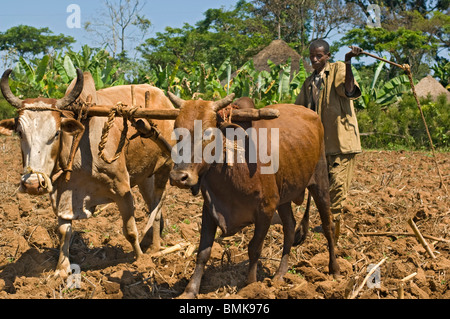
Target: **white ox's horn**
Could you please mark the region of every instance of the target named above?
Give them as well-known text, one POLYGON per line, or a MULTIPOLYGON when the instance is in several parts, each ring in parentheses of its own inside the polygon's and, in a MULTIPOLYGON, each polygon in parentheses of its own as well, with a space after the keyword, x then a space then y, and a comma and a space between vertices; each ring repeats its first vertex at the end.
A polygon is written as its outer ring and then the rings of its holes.
POLYGON ((84 84, 84 78, 83 73, 80 69, 76 68, 77 76, 77 80, 75 85, 71 92, 67 95, 61 99, 57 100, 56 105, 55 103, 56 108, 62 109, 63 108, 75 102, 82 92, 84 84))
POLYGON ((9 77, 12 72, 12 69, 7 69, 3 74, 0 84, 1 90, 4 97, 10 105, 11 105, 16 108, 21 108, 22 106, 23 101, 17 97, 13 94, 9 85, 9 77))

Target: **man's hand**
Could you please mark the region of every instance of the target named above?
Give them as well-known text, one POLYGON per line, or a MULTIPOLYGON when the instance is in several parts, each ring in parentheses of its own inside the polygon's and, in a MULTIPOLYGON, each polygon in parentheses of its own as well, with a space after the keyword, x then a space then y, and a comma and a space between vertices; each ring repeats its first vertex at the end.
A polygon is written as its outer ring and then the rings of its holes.
POLYGON ((351 46, 351 51, 346 54, 345 56, 345 60, 346 62, 351 60, 352 57, 359 56, 363 51, 362 49, 356 46, 351 46))
POLYGON ((346 54, 345 57, 346 68, 345 83, 345 89, 347 96, 351 96, 354 94, 355 90, 354 77, 351 68, 351 58, 360 55, 363 51, 362 49, 356 46, 351 46, 351 51, 346 54))

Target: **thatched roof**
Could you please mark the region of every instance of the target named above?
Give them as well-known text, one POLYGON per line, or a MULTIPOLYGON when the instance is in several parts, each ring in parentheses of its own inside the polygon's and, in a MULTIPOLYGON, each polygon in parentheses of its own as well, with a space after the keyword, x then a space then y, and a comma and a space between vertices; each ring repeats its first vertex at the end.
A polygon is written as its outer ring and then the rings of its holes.
POLYGON ((279 65, 287 62, 291 57, 291 75, 299 70, 299 63, 301 56, 286 43, 282 40, 273 40, 270 44, 257 54, 253 58, 255 68, 259 71, 265 70, 270 72, 270 68, 266 61, 271 60, 274 64, 279 65))
MULTIPOLYGON (((291 58, 291 79, 299 70, 299 63, 301 56, 285 42, 282 40, 274 40, 266 47, 257 54, 252 58, 254 66, 257 71, 264 71, 270 72, 270 68, 267 62, 269 60, 278 65, 285 63, 291 58)), ((236 71, 232 73, 231 77, 234 78, 239 71, 236 71)), ((224 86, 226 83, 226 78, 221 82, 224 86)))
POLYGON ((449 101, 450 103, 450 92, 443 87, 437 80, 430 75, 428 75, 428 76, 419 81, 419 83, 415 86, 417 95, 420 97, 427 97, 429 93, 430 95, 433 99, 436 99, 439 95, 444 94, 447 96, 447 101, 449 101))

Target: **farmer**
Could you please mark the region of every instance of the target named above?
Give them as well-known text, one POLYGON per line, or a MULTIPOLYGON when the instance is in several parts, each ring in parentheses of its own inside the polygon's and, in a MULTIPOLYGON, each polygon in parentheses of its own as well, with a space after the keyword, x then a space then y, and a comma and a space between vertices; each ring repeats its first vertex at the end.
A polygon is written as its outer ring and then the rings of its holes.
POLYGON ((328 43, 320 38, 312 42, 309 47, 311 64, 314 70, 313 74, 306 79, 296 100, 295 104, 305 106, 317 112, 321 118, 324 128, 325 149, 327 158, 330 186, 331 211, 336 227, 336 240, 339 235, 341 214, 350 209, 346 204, 346 200, 352 177, 355 164, 355 155, 361 152, 360 136, 355 112, 352 100, 359 98, 361 94, 360 88, 354 78, 351 67, 351 58, 360 55, 362 51, 359 47, 353 46, 351 51, 345 55, 345 63, 341 62, 330 63, 329 60, 331 56, 328 43))

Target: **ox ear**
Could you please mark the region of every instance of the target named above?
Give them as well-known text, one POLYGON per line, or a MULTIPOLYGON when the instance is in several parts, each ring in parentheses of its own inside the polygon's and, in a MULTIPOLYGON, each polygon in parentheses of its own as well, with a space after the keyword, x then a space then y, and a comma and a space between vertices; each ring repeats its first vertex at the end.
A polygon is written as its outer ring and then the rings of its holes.
POLYGON ((5 135, 10 136, 15 131, 17 119, 13 118, 15 119, 8 119, 0 121, 0 135, 5 135))
POLYGON ((185 101, 174 94, 168 91, 167 94, 169 99, 174 105, 176 107, 180 109, 182 108, 185 102, 185 101))
POLYGON ((61 122, 61 127, 63 131, 64 132, 70 135, 75 135, 83 132, 85 128, 84 127, 81 123, 74 119, 67 118, 63 118, 61 122))

